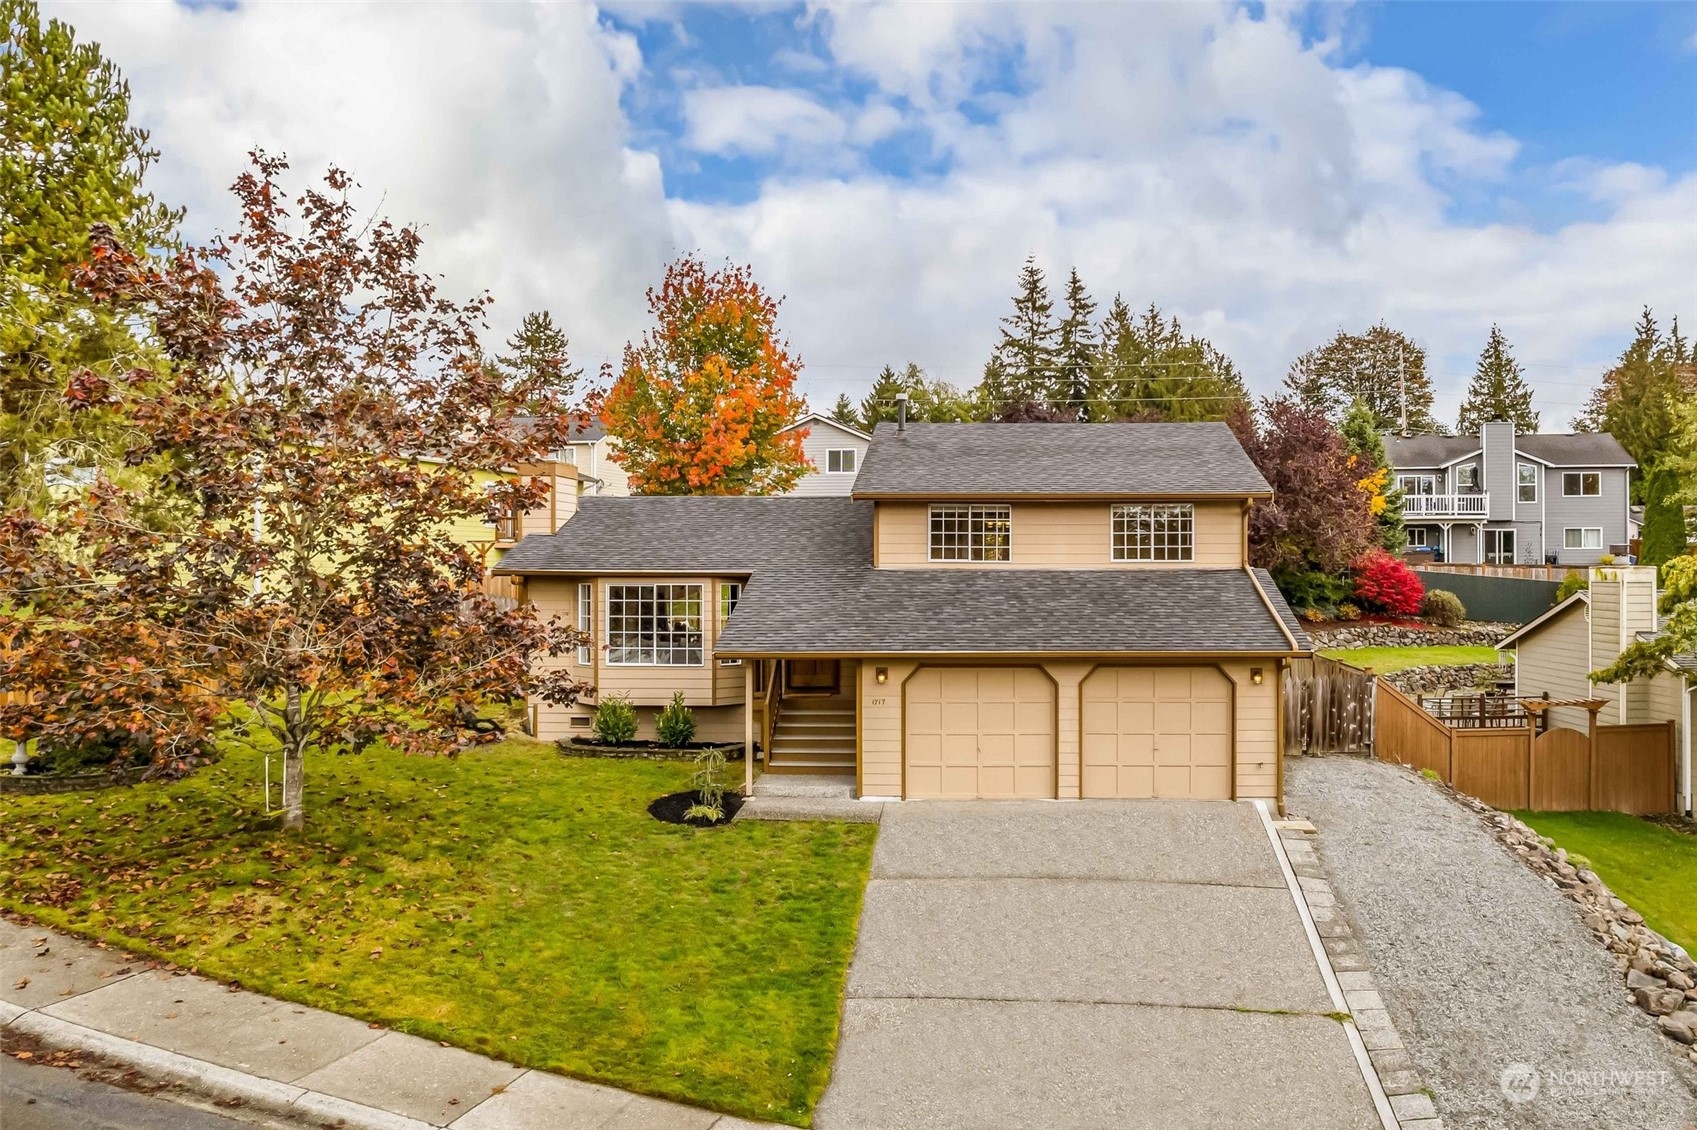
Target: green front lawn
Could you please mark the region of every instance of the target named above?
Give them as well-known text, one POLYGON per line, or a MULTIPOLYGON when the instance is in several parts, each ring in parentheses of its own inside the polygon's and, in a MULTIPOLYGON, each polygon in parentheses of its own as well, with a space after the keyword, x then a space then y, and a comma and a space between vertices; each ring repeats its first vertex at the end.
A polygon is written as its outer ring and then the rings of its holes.
POLYGON ((51 797, 7 798, 0 809, 0 906, 246 987, 546 1069, 747 1116, 805 1124, 826 1083, 837 1035, 839 1007, 876 831, 871 825, 753 822, 699 830, 656 822, 644 810, 654 797, 688 788, 689 765, 569 758, 538 742, 509 741, 453 759, 407 758, 386 750, 359 757, 309 759, 305 840, 280 833, 262 812, 261 760, 242 752, 184 782, 51 797))
POLYGON ((1599 877, 1620 897, 1641 913, 1649 926, 1690 951, 1697 952, 1697 840, 1697 835, 1683 833, 1625 814, 1605 812, 1515 812, 1515 816, 1570 853, 1586 857, 1599 877))
POLYGON ((1493 648, 1478 646, 1433 646, 1429 647, 1375 647, 1321 650, 1320 655, 1360 668, 1370 668, 1376 673, 1387 673, 1418 666, 1446 666, 1499 663, 1498 654, 1493 648))

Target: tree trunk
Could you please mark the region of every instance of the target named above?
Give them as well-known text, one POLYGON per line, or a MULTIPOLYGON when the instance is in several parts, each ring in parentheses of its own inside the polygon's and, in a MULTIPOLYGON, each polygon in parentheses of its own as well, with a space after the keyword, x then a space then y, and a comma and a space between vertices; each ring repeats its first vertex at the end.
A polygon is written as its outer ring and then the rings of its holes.
POLYGON ((303 775, 306 735, 301 710, 301 696, 298 688, 291 687, 288 692, 285 710, 285 739, 283 745, 283 826, 285 830, 300 831, 304 826, 304 811, 303 804, 304 786, 303 775))

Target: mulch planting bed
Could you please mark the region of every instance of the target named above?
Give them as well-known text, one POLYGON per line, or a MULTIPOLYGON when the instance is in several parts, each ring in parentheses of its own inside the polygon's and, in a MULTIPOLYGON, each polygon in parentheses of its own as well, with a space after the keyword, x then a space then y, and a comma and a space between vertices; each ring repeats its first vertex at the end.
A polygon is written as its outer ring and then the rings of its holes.
POLYGON ((694 818, 686 819, 684 814, 689 807, 701 802, 702 794, 694 789, 665 795, 652 802, 648 807, 647 812, 656 819, 667 823, 684 824, 695 827, 710 827, 730 822, 745 801, 740 794, 727 791, 722 798, 721 805, 724 815, 720 821, 710 821, 694 818))

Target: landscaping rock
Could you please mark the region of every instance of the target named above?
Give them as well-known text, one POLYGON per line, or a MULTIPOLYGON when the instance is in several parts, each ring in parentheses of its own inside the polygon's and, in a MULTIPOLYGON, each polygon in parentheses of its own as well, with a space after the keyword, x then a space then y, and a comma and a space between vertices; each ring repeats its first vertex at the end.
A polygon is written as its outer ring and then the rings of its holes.
POLYGON ((1697 1012, 1681 1012, 1661 1016, 1658 1022, 1661 1032, 1680 1043, 1687 1045, 1697 1044, 1697 1012))
POLYGON ((1660 989, 1640 988, 1634 991, 1634 1000, 1640 1008, 1654 1016, 1663 1016, 1673 1014, 1680 1010, 1684 1002, 1683 992, 1669 989, 1660 989))
POLYGON ((1319 648, 1396 647, 1423 646, 1495 646, 1497 642, 1515 630, 1519 625, 1473 621, 1448 629, 1431 626, 1370 623, 1310 626, 1308 630, 1319 648))
POLYGON ((1431 694, 1449 691, 1481 689, 1491 687, 1500 680, 1513 678, 1512 666, 1491 664, 1464 664, 1411 667, 1380 676, 1405 694, 1431 694))

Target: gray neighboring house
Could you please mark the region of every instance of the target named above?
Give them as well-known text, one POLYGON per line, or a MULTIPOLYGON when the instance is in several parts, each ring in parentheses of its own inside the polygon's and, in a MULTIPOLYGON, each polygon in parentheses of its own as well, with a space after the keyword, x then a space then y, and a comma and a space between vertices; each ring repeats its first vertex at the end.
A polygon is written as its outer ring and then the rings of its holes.
POLYGON ((808 413, 782 431, 807 427, 808 433, 803 440, 803 452, 813 466, 788 493, 800 496, 847 496, 853 492, 860 466, 871 443, 871 435, 819 413, 808 413))
POLYGON ((1595 565, 1605 553, 1625 558, 1630 540, 1630 476, 1635 463, 1617 441, 1607 433, 1517 434, 1511 422, 1486 423, 1478 436, 1385 436, 1385 447, 1396 485, 1403 493, 1403 514, 1410 553, 1429 552, 1437 559, 1457 564, 1595 565))

